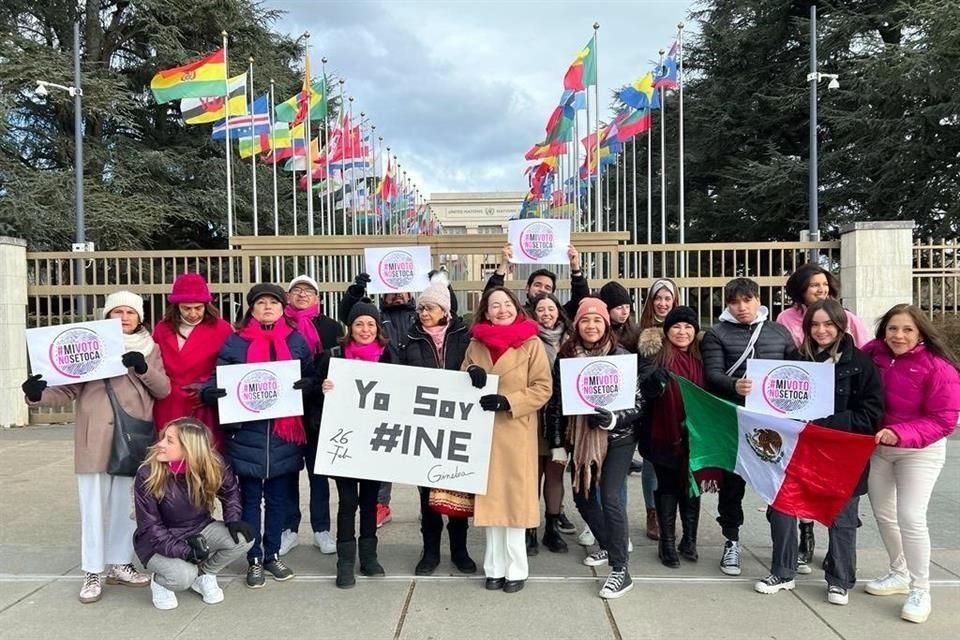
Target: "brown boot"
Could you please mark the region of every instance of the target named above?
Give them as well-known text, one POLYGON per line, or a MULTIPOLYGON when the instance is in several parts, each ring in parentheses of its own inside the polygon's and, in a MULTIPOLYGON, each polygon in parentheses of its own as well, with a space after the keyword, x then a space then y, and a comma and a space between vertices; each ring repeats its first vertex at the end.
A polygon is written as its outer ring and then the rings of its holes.
POLYGON ((656 510, 655 508, 647 508, 646 513, 646 536, 652 540, 660 540, 659 527, 656 510))

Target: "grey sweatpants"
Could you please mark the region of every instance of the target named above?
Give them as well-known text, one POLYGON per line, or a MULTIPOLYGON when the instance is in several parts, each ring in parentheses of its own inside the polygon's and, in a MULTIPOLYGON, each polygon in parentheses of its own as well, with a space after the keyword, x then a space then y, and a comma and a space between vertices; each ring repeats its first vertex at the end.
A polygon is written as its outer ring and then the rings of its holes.
POLYGON ((235 543, 224 523, 219 521, 214 521, 205 527, 201 533, 206 540, 210 551, 209 557, 199 565, 177 558, 172 558, 156 554, 151 557, 146 566, 147 571, 154 573, 154 580, 160 585, 172 591, 183 591, 190 588, 200 572, 216 575, 234 561, 244 556, 254 541, 247 541, 240 535, 240 543, 235 543))

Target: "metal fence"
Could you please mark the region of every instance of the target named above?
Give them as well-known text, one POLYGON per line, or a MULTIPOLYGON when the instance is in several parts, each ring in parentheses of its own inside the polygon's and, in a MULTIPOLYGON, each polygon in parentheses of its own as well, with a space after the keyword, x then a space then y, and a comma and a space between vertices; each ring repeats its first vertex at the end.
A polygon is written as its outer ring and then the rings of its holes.
POLYGON ((960 289, 960 243, 957 239, 936 241, 932 239, 915 244, 913 251, 913 281, 914 303, 927 312, 931 318, 946 316, 957 316, 960 311, 958 296, 960 289))

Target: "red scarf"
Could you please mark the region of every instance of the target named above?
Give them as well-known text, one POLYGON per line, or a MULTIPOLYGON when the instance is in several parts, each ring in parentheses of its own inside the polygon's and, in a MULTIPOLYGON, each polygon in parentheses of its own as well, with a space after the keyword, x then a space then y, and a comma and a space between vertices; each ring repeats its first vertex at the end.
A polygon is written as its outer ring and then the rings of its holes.
POLYGON ((320 315, 319 304, 310 308, 299 310, 288 304, 285 308, 284 313, 286 317, 293 319, 297 324, 296 330, 304 337, 310 349, 312 354, 319 354, 323 349, 320 338, 313 320, 320 315))
POLYGON ((182 459, 180 460, 172 461, 168 461, 168 467, 171 472, 176 475, 185 475, 187 471, 187 465, 186 460, 182 459))
POLYGON ((536 322, 518 315, 513 324, 509 325, 494 325, 486 321, 479 321, 472 327, 472 336, 486 347, 490 353, 492 363, 496 363, 499 358, 510 348, 518 348, 529 339, 538 335, 538 326, 536 322))
MULTIPOLYGON (((294 360, 285 339, 295 331, 284 321, 279 321, 272 328, 264 329, 257 320, 252 320, 239 332, 239 336, 250 342, 247 352, 246 363, 257 363, 290 360, 294 360), (273 351, 275 357, 271 357, 271 346, 273 351)), ((306 437, 301 415, 273 419, 273 432, 279 438, 285 441, 301 445, 306 443, 306 437)))
MULTIPOLYGON (((683 423, 685 419, 684 406, 677 381, 671 379, 668 384, 662 397, 654 402, 651 423, 652 429, 651 440, 654 450, 668 452, 679 458, 684 457, 687 453, 684 443, 683 423)), ((674 348, 671 361, 666 368, 671 372, 687 379, 701 387, 705 387, 702 361, 695 358, 688 353, 674 348)))
POLYGON ((375 340, 369 344, 361 345, 351 340, 344 348, 344 357, 347 359, 353 359, 371 362, 379 362, 379 361, 386 347, 375 340))

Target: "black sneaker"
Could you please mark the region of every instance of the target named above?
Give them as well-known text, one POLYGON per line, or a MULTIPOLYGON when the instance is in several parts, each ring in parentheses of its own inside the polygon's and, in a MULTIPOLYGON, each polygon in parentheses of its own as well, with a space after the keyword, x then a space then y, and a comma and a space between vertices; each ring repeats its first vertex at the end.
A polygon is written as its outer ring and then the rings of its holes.
POLYGON ((740 548, 738 541, 726 540, 720 565, 721 571, 727 575, 738 576, 741 572, 740 548))
POLYGON ((768 577, 755 583, 754 588, 756 592, 764 594, 774 594, 782 590, 791 590, 795 588, 795 582, 792 578, 788 580, 771 573, 768 577))
POLYGON ((572 534, 576 534, 577 530, 573 523, 569 520, 563 511, 561 511, 557 518, 558 524, 557 528, 561 533, 570 535, 572 534))
POLYGON ((631 460, 629 467, 629 474, 642 474, 644 462, 635 458, 631 460))
POLYGON ((633 582, 628 572, 624 569, 615 569, 610 571, 606 580, 599 594, 600 597, 606 599, 615 599, 624 595, 633 588, 633 582))
POLYGON ((287 581, 295 576, 294 572, 283 563, 279 558, 275 558, 266 562, 263 566, 263 569, 270 573, 276 581, 287 581))
POLYGON ((265 579, 263 571, 264 567, 261 559, 254 559, 249 565, 246 578, 246 583, 247 587, 252 589, 261 588, 265 585, 265 579))

